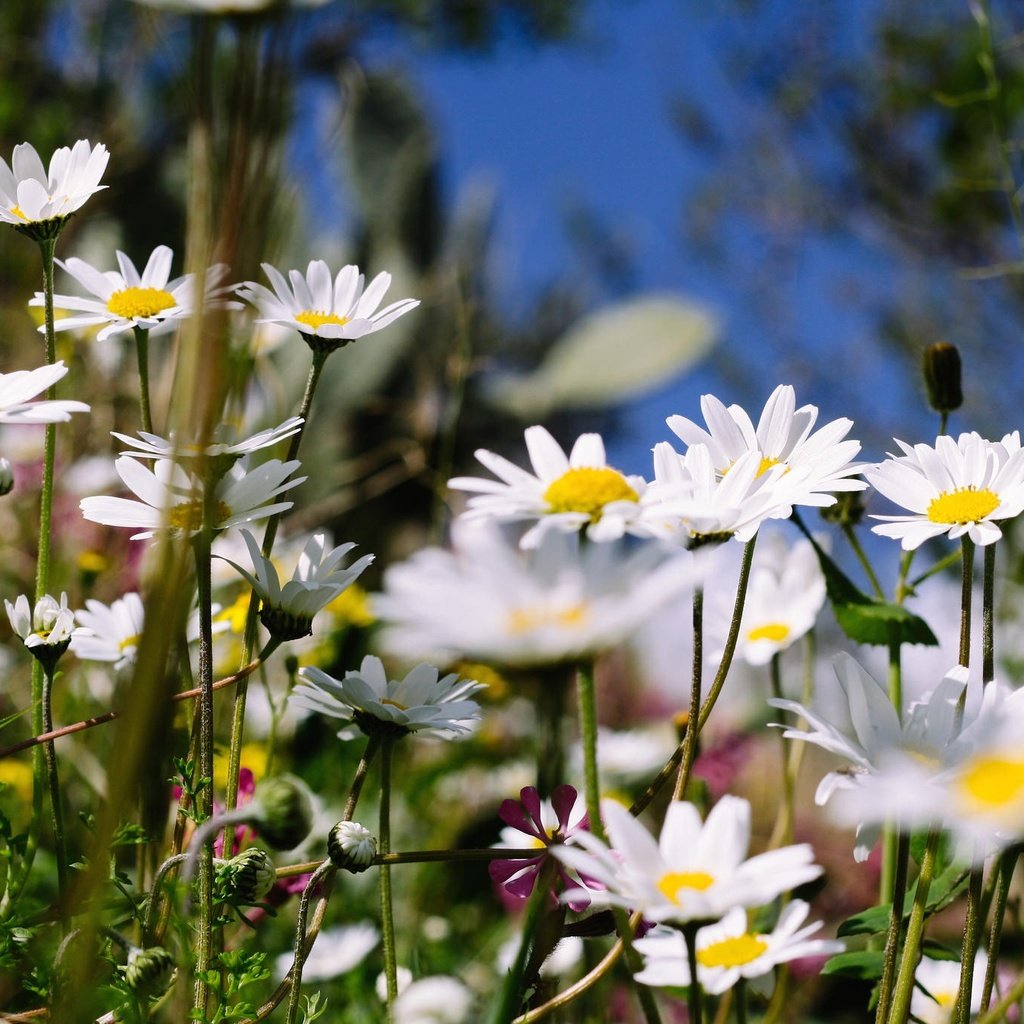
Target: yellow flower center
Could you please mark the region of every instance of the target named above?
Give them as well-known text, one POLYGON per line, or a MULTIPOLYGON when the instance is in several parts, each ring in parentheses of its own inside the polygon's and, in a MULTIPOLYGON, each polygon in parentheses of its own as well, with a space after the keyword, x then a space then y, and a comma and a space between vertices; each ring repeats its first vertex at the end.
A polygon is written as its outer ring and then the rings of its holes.
POLYGON ((126 638, 119 643, 119 649, 123 651, 130 647, 137 647, 141 639, 141 634, 137 634, 126 638))
POLYGON ((401 711, 407 711, 409 707, 396 700, 385 697, 380 700, 381 704, 389 705, 395 707, 401 711))
POLYGON ((607 467, 577 467, 571 469, 550 483, 543 496, 551 513, 574 512, 587 514, 593 523, 598 521, 605 506, 614 501, 639 501, 639 496, 620 472, 607 467))
POLYGON ((952 1008, 958 995, 958 991, 948 990, 938 991, 930 990, 933 997, 940 1007, 947 1008, 952 1008))
POLYGON ((679 907, 683 904, 680 895, 686 889, 701 891, 708 889, 714 882, 714 878, 706 873, 697 871, 698 872, 669 872, 662 876, 657 886, 658 890, 668 899, 679 907))
POLYGON ((980 756, 976 758, 957 783, 963 792, 976 804, 993 809, 1005 806, 1021 798, 1024 793, 1024 761, 997 757, 980 756))
POLYGON ((21 207, 16 204, 9 208, 9 212, 23 221, 28 221, 28 217, 21 207))
POLYGON ((136 287, 127 287, 112 294, 107 303, 108 311, 114 315, 128 319, 151 317, 176 305, 176 301, 170 293, 163 289, 136 287))
POLYGON ((1000 504, 1000 497, 989 489, 977 489, 972 486, 960 488, 950 492, 943 492, 928 505, 927 516, 931 522, 949 524, 963 524, 980 521, 993 512, 1000 504))
POLYGON ((759 477, 776 465, 780 463, 779 459, 772 457, 763 456, 762 458, 756 475, 759 477))
MULTIPOLYGON (((185 531, 192 532, 198 531, 202 527, 203 515, 203 500, 196 499, 174 505, 168 512, 168 522, 171 527, 185 531)), ((213 526, 231 516, 231 509, 222 502, 217 502, 214 509, 213 526)))
POLYGON ((699 964, 707 968, 726 967, 737 967, 753 962, 768 949, 768 944, 756 935, 747 933, 740 936, 732 937, 717 942, 697 951, 696 957, 699 964))
POLYGON ((561 609, 541 608, 536 607, 515 609, 508 615, 507 626, 509 632, 515 635, 525 634, 546 626, 555 626, 570 629, 581 626, 587 619, 588 612, 584 603, 561 609))
POLYGON ((76 560, 78 568, 83 572, 97 574, 106 569, 109 564, 107 557, 99 552, 91 551, 84 551, 78 555, 76 560))
POLYGON ((783 623, 767 623, 749 630, 747 637, 748 641, 767 640, 773 642, 779 643, 785 640, 789 635, 791 631, 789 626, 783 623))
POLYGON ((337 314, 310 310, 303 311, 295 315, 295 320, 315 330, 327 324, 331 324, 339 326, 343 326, 349 322, 350 318, 338 316, 337 314))

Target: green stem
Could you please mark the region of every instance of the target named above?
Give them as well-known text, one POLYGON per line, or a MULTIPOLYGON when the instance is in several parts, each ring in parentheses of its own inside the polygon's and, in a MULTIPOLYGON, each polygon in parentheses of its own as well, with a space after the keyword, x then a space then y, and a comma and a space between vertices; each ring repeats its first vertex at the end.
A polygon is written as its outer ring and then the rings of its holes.
POLYGON ((897 841, 894 863, 894 874, 891 892, 892 906, 884 951, 883 970, 879 985, 879 995, 876 1013, 876 1024, 883 1024, 887 1020, 896 972, 907 886, 910 848, 910 834, 905 832, 899 832, 896 837, 897 841))
POLYGON ((321 863, 314 872, 304 888, 300 898, 297 916, 293 961, 292 967, 289 973, 290 987, 289 1001, 286 1016, 286 1024, 295 1024, 300 1000, 301 981, 304 963, 309 951, 306 947, 306 927, 309 905, 313 892, 323 879, 334 875, 336 869, 329 859, 321 863))
POLYGON ((689 776, 695 759, 699 732, 697 725, 700 715, 702 690, 703 646, 703 612, 704 592, 702 586, 696 586, 694 590, 692 601, 692 630, 693 646, 691 672, 691 692, 685 733, 683 739, 682 758, 673 793, 673 800, 678 801, 684 799, 689 776))
POLYGON ((137 364, 139 380, 140 422, 142 431, 151 433, 153 429, 150 402, 148 359, 148 330, 135 325, 134 334, 136 344, 137 364))
POLYGON ((852 525, 847 522, 842 525, 843 533, 862 567, 870 583, 875 596, 880 599, 884 599, 884 591, 878 578, 862 546, 852 525))
POLYGON ((565 747, 563 730, 567 685, 566 670, 564 666, 557 666, 540 673, 537 680, 538 689, 536 702, 537 746, 537 763, 536 776, 538 792, 542 798, 549 798, 555 787, 565 781, 565 747))
POLYGON ((579 664, 577 674, 577 695, 583 759, 585 800, 590 832, 598 838, 607 841, 600 813, 600 785, 597 755, 597 712, 593 662, 579 664))
POLYGON ((994 585, 996 544, 988 544, 984 551, 983 576, 982 656, 982 680, 985 685, 994 679, 994 585))
POLYGON ((734 992, 735 1014, 736 1024, 747 1024, 748 991, 746 979, 741 977, 736 984, 734 992))
MULTIPOLYGON (((790 772, 788 743, 783 739, 780 731, 779 736, 781 743, 782 797, 778 813, 778 818, 770 840, 770 848, 791 845, 793 836, 795 809, 795 776, 790 772)), ((780 700, 783 696, 781 682, 780 657, 777 651, 770 660, 770 683, 773 697, 780 700)), ((803 744, 793 744, 792 747, 801 747, 803 744)))
MULTIPOLYGON (((895 877, 898 871, 898 830, 890 821, 883 826, 882 839, 882 864, 879 881, 879 903, 892 902, 895 885, 895 877)), ((888 689, 890 699, 898 719, 902 720, 903 694, 901 652, 901 644, 894 634, 895 630, 891 627, 888 651, 888 689)))
POLYGON ((971 618, 972 608, 973 576, 975 546, 973 541, 965 534, 962 538, 962 563, 961 614, 961 622, 959 652, 959 665, 969 668, 970 660, 971 618))
MULTIPOLYGON (((229 809, 237 805, 241 750, 244 736, 244 725, 248 680, 242 679, 236 687, 233 702, 231 731, 228 756, 228 766, 225 801, 229 809)), ((288 451, 284 461, 293 461, 297 456, 306 427, 313 398, 329 351, 314 350, 303 398, 297 415, 303 420, 299 430, 291 436, 288 451)), ((255 648, 258 626, 259 599, 254 593, 250 599, 243 637, 241 665, 248 664, 255 648)), ((270 557, 276 537, 281 513, 268 518, 261 549, 264 557, 270 557)))
POLYGON ((688 922, 682 926, 682 931, 686 948, 690 979, 687 998, 688 1012, 688 1024, 702 1024, 703 1012, 703 994, 702 987, 698 979, 698 967, 696 941, 700 925, 695 922, 688 922))
POLYGON ((976 956, 983 924, 983 915, 981 911, 981 902, 983 874, 982 869, 974 868, 971 872, 969 881, 967 907, 961 954, 961 967, 957 1000, 951 1020, 952 1024, 967 1024, 971 1015, 971 1000, 976 956))
MULTIPOLYGON (((394 1004, 398 994, 397 983, 397 968, 390 869, 390 865, 382 864, 379 869, 379 879, 382 925, 382 938, 387 998, 387 1019, 390 1024, 394 1021, 394 1004)), ((381 786, 378 849, 381 854, 390 853, 390 816, 391 770, 393 739, 385 737, 381 743, 381 786)))
MULTIPOLYGON (((40 508, 40 525, 35 597, 36 603, 48 592, 54 477, 56 424, 46 424, 44 439, 44 456, 40 508)), ((53 279, 54 255, 56 239, 50 239, 39 242, 43 265, 44 291, 45 358, 47 364, 53 364, 56 360, 53 301, 54 284, 53 279)), ((56 390, 55 384, 47 390, 46 396, 49 400, 55 398, 56 390)))
POLYGON ((912 994, 914 990, 914 978, 919 960, 924 929, 928 894, 935 870, 941 833, 933 830, 928 837, 920 868, 915 896, 907 928, 907 933, 888 1020, 888 1024, 904 1024, 908 1019, 912 994))
POLYGON ((1020 852, 1020 847, 1011 847, 1003 852, 998 863, 998 878, 992 910, 992 918, 987 951, 988 959, 979 1013, 984 1015, 989 1007, 996 977, 998 957, 1011 882, 1020 852))
MULTIPOLYGON (((57 760, 54 745, 52 741, 43 745, 50 801, 58 884, 58 906, 63 937, 68 934, 70 919, 67 852, 57 760)), ((43 727, 46 732, 53 731, 52 698, 53 668, 44 666, 44 677, 42 697, 43 727)))

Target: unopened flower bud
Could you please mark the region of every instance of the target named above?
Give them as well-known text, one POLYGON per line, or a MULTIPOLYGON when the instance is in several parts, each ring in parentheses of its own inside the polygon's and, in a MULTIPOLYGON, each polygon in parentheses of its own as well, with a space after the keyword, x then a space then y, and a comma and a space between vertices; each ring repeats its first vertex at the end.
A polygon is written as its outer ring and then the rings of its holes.
POLYGON ((9 494, 13 489, 15 482, 13 470, 9 461, 5 458, 0 458, 0 497, 9 494))
POLYGON ((362 872, 370 866, 376 854, 377 845, 375 836, 361 824, 351 821, 340 821, 331 830, 328 837, 328 853, 332 862, 336 867, 356 873, 362 872))
POLYGON ((276 873, 274 865, 267 853, 258 847, 250 847, 223 864, 218 871, 218 881, 224 899, 237 903, 250 904, 258 903, 271 890, 276 880, 276 873))
POLYGON ((820 515, 825 521, 842 525, 857 525, 861 520, 865 511, 865 505, 863 499, 863 492, 841 492, 836 495, 836 500, 834 504, 820 509, 820 515))
POLYGON ((944 342, 938 342, 925 349, 922 362, 922 368, 930 406, 936 411, 943 414, 956 410, 962 405, 963 399, 961 384, 961 360, 958 350, 954 345, 944 342))
POLYGON ((306 838, 312 826, 313 814, 311 800, 306 786, 298 779, 290 775, 281 775, 260 781, 255 801, 259 806, 259 813, 255 818, 260 838, 273 849, 286 850, 294 848, 306 838))
POLYGON ((167 949, 157 946, 146 949, 135 948, 130 952, 124 972, 125 980, 128 987, 139 997, 152 997, 161 995, 167 990, 176 966, 173 956, 167 949))

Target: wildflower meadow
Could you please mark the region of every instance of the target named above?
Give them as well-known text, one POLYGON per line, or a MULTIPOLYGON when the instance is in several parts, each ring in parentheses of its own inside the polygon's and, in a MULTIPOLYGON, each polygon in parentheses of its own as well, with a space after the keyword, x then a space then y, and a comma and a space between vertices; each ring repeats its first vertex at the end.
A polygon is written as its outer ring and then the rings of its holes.
MULTIPOLYGON (((853 416, 830 416, 805 382, 758 375, 756 394, 703 393, 642 439, 644 470, 625 473, 614 454, 615 418, 587 419, 700 362, 717 328, 702 310, 667 296, 632 298, 570 317, 570 327, 504 367, 500 317, 485 312, 472 229, 430 227, 430 148, 408 95, 393 83, 344 78, 353 192, 364 216, 342 243, 320 252, 288 228, 296 190, 317 188, 289 160, 289 34, 324 3, 247 0, 123 0, 133 25, 161 36, 182 88, 155 91, 177 115, 184 144, 161 187, 182 212, 176 228, 155 198, 142 203, 124 120, 92 121, 49 146, 54 127, 28 117, 0 164, 0 249, 34 285, 12 299, 0 384, 0 502, 5 620, 0 728, 0 1015, 4 1021, 343 1024, 670 1024, 1020 1021, 1024 1000, 1019 858, 1024 846, 1024 699, 1019 601, 1024 474, 1021 409, 986 436, 967 400, 974 366, 953 342, 932 336, 913 350, 921 434, 868 443, 887 427, 882 397, 866 436, 853 416), (147 230, 113 230, 116 203, 147 230)), ((1017 222, 1021 205, 1011 160, 1001 189, 1017 222)), ((328 36, 305 36, 307 63, 327 62, 328 36)), ((987 4, 972 15, 991 45, 987 4)))

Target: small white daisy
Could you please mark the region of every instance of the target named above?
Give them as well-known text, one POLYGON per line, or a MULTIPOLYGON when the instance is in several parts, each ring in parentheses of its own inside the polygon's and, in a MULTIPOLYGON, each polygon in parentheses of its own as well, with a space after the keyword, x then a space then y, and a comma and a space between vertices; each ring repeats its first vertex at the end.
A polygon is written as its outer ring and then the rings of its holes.
MULTIPOLYGON (((915 973, 915 984, 910 1006, 911 1015, 922 1024, 948 1024, 952 1019, 952 1012, 958 997, 961 968, 960 962, 955 960, 937 960, 924 956, 920 960, 915 973)), ((980 1011, 988 960, 984 951, 979 951, 975 959, 970 1012, 974 1015, 980 1011)))
POLYGON ((536 520, 535 525, 522 537, 523 548, 536 547, 547 530, 555 528, 573 533, 585 527, 588 538, 597 541, 620 538, 638 517, 646 482, 639 476, 627 476, 607 465, 604 443, 600 435, 592 433, 580 435, 568 455, 544 427, 535 425, 525 430, 525 441, 533 470, 532 474, 499 455, 484 449, 475 451, 476 458, 499 479, 460 477, 449 480, 448 487, 477 493, 468 502, 467 519, 493 518, 502 521, 536 520))
POLYGON ((68 606, 67 594, 62 592, 59 602, 47 593, 32 607, 26 595, 19 595, 14 603, 5 600, 4 604, 13 630, 24 641, 25 647, 37 655, 45 648, 66 648, 74 632, 74 613, 68 606))
MULTIPOLYGON (((304 982, 327 981, 338 977, 358 967, 378 945, 381 937, 378 929, 372 922, 364 921, 356 924, 338 926, 321 931, 303 965, 303 978, 304 982)), ((274 961, 274 975, 280 981, 289 974, 293 961, 293 952, 279 954, 274 961)))
POLYGON ((474 1001, 473 994, 467 986, 454 977, 436 975, 422 978, 412 982, 403 988, 392 1008, 394 1024, 465 1024, 470 1020, 474 1001))
POLYGON ((103 144, 93 146, 86 140, 78 140, 72 148, 62 147, 53 152, 48 168, 44 167, 39 155, 32 145, 24 142, 15 147, 10 166, 0 157, 0 221, 19 227, 68 216, 76 211, 96 192, 107 187, 99 184, 110 155, 103 144))
POLYGON ((0 423, 21 424, 34 424, 64 422, 70 420, 72 412, 89 412, 90 406, 80 401, 68 400, 30 401, 64 377, 68 371, 62 360, 36 369, 0 374, 0 423))
POLYGON ((294 435, 302 429, 303 419, 299 417, 291 417, 275 427, 264 430, 238 441, 229 440, 233 432, 227 424, 220 425, 214 433, 214 440, 203 447, 174 438, 167 439, 150 433, 140 431, 138 439, 116 432, 110 433, 134 450, 122 453, 140 458, 171 459, 179 461, 194 458, 207 459, 238 458, 275 445, 280 441, 294 435))
POLYGON ((95 599, 87 599, 85 609, 74 613, 80 627, 73 640, 72 651, 82 660, 113 662, 115 670, 122 670, 134 664, 138 645, 141 639, 144 622, 144 611, 141 596, 133 591, 114 601, 108 606, 95 599))
POLYGON ((288 280, 272 265, 265 263, 261 265, 273 287, 273 291, 256 282, 246 282, 237 289, 239 295, 257 307, 260 315, 257 323, 278 324, 301 332, 310 346, 330 350, 382 329, 419 305, 419 300, 411 299, 398 300, 379 310, 379 305, 391 282, 391 274, 381 272, 364 288, 364 278, 356 265, 346 265, 333 280, 327 264, 321 260, 310 261, 305 276, 298 270, 290 270, 288 280))
MULTIPOLYGON (((733 987, 741 978, 752 979, 765 975, 776 966, 802 957, 827 955, 844 951, 845 945, 841 941, 810 938, 823 926, 820 921, 803 927, 810 909, 806 901, 792 900, 783 910, 775 927, 768 933, 756 933, 749 931, 746 912, 739 908, 732 910, 720 922, 698 930, 696 938, 696 954, 699 983, 708 994, 718 995, 733 987)), ((635 975, 636 980, 650 986, 685 986, 690 984, 689 966, 685 941, 682 933, 668 928, 660 927, 635 943, 635 947, 644 957, 644 969, 635 975)))
POLYGON ((994 543, 1003 535, 996 522, 1016 517, 1024 508, 1024 449, 1012 444, 1010 434, 1001 442, 993 443, 972 432, 961 434, 956 440, 946 435, 937 436, 935 446, 919 444, 912 447, 896 440, 903 453, 864 471, 864 475, 873 487, 896 504, 908 510, 910 514, 872 516, 886 523, 872 528, 875 533, 900 540, 903 550, 913 550, 929 539, 943 535, 953 539, 966 535, 977 545, 994 543))
POLYGON ((795 407, 795 391, 791 385, 779 385, 769 398, 755 428, 748 414, 738 405, 726 406, 713 395, 702 395, 701 407, 708 429, 704 429, 685 417, 677 415, 666 420, 670 428, 686 445, 706 444, 717 473, 725 477, 742 456, 753 451, 759 456, 759 473, 779 464, 787 471, 780 487, 790 505, 830 506, 836 500, 832 492, 861 490, 866 486, 862 480, 850 479, 861 471, 852 461, 861 448, 859 441, 844 439, 853 425, 851 419, 837 419, 814 431, 819 409, 812 405, 795 407))
POLYGON ((327 549, 326 534, 321 532, 312 536, 303 549, 292 577, 282 587, 277 568, 272 560, 264 556, 257 541, 249 531, 241 530, 253 567, 253 573, 228 560, 245 578, 260 598, 261 606, 260 619, 272 635, 287 640, 309 635, 312 631, 312 619, 322 608, 341 594, 374 560, 373 554, 364 555, 346 569, 340 566, 342 560, 355 546, 354 542, 327 549))
MULTIPOLYGON (((105 525, 138 529, 131 539, 146 539, 163 530, 169 530, 175 535, 195 536, 202 528, 203 484, 170 459, 159 459, 151 470, 134 458, 122 455, 114 464, 124 484, 142 500, 104 496, 86 497, 79 504, 85 519, 105 525)), ((217 482, 214 499, 214 532, 267 517, 292 507, 291 501, 273 502, 275 497, 303 482, 305 477, 288 479, 301 466, 298 461, 283 462, 273 459, 249 471, 243 461, 234 464, 217 482)))
POLYGON ((357 728, 344 730, 338 735, 345 740, 361 732, 370 735, 382 732, 392 735, 414 732, 439 738, 450 738, 470 731, 473 722, 479 718, 479 705, 468 697, 482 688, 482 684, 450 674, 440 677, 437 668, 426 664, 417 665, 402 680, 389 680, 380 659, 369 655, 364 658, 358 671, 349 671, 341 681, 311 666, 299 671, 300 682, 288 700, 296 706, 354 723, 357 728))
MULTIPOLYGON (((154 336, 172 330, 179 321, 192 315, 196 304, 194 274, 187 274, 171 280, 170 273, 173 251, 162 245, 154 249, 141 273, 123 252, 117 251, 118 271, 101 271, 79 258, 54 261, 95 298, 58 294, 53 297, 56 307, 78 314, 55 319, 54 329, 58 331, 98 327, 97 340, 102 341, 116 334, 142 328, 154 336)), ((206 269, 204 308, 241 308, 241 304, 224 299, 227 289, 220 284, 229 269, 223 264, 215 264, 206 269)), ((43 306, 43 294, 38 291, 28 305, 43 306)))
POLYGON ((658 841, 620 803, 602 800, 601 811, 610 840, 610 847, 585 830, 576 832, 576 846, 552 845, 551 853, 586 878, 606 886, 607 891, 569 890, 562 895, 563 903, 587 895, 593 901, 620 905, 642 911, 645 920, 680 923, 696 920, 717 920, 734 908, 762 906, 783 893, 819 876, 823 868, 813 863, 813 852, 808 844, 792 845, 747 858, 750 836, 750 804, 741 798, 725 796, 712 808, 703 824, 695 805, 680 801, 670 802, 658 841))

